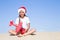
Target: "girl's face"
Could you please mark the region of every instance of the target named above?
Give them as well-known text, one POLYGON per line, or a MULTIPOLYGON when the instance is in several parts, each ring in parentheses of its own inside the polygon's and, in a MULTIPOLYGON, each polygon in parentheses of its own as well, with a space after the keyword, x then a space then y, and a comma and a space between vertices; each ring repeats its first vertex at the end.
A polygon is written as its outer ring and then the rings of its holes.
POLYGON ((21 10, 19 14, 22 18, 23 18, 25 14, 24 11, 21 10))

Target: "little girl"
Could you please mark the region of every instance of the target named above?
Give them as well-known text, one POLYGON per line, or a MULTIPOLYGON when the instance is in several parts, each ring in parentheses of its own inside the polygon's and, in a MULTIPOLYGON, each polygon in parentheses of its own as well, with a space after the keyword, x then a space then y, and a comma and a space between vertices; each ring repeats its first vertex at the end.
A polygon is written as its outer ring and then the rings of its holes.
POLYGON ((20 31, 18 31, 18 33, 16 32, 16 30, 11 30, 9 31, 10 34, 13 34, 18 36, 25 36, 25 35, 29 35, 35 32, 36 30, 35 29, 30 29, 30 20, 29 20, 29 17, 26 16, 26 12, 28 11, 26 9, 25 7, 21 7, 18 9, 19 17, 16 19, 16 22, 15 22, 16 28, 18 25, 20 21, 22 23, 22 28, 20 29, 20 31), (19 33, 19 34, 18 33, 19 33), (18 35, 17 34, 18 34, 18 35))

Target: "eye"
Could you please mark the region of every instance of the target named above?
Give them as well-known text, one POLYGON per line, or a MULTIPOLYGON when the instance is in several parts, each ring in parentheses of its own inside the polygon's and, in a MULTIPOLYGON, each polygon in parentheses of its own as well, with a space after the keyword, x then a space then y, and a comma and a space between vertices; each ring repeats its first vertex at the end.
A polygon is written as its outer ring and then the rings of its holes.
POLYGON ((23 11, 22 13, 24 13, 23 11))

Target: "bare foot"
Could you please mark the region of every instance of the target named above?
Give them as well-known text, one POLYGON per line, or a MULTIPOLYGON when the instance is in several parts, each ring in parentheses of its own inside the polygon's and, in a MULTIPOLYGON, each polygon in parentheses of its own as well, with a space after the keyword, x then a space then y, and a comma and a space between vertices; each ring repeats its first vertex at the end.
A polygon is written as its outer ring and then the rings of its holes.
POLYGON ((23 34, 25 36, 28 34, 25 34, 27 33, 23 34))
POLYGON ((25 36, 21 34, 20 34, 16 36, 19 37, 25 36))

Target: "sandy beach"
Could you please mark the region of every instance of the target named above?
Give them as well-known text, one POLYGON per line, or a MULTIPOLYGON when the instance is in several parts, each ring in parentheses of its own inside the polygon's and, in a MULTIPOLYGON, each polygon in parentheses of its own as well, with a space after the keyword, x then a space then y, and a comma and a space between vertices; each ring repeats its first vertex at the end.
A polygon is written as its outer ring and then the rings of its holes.
POLYGON ((20 37, 14 36, 10 36, 9 33, 0 34, 0 40, 60 40, 60 32, 35 32, 34 34, 36 35, 31 35, 20 37))

